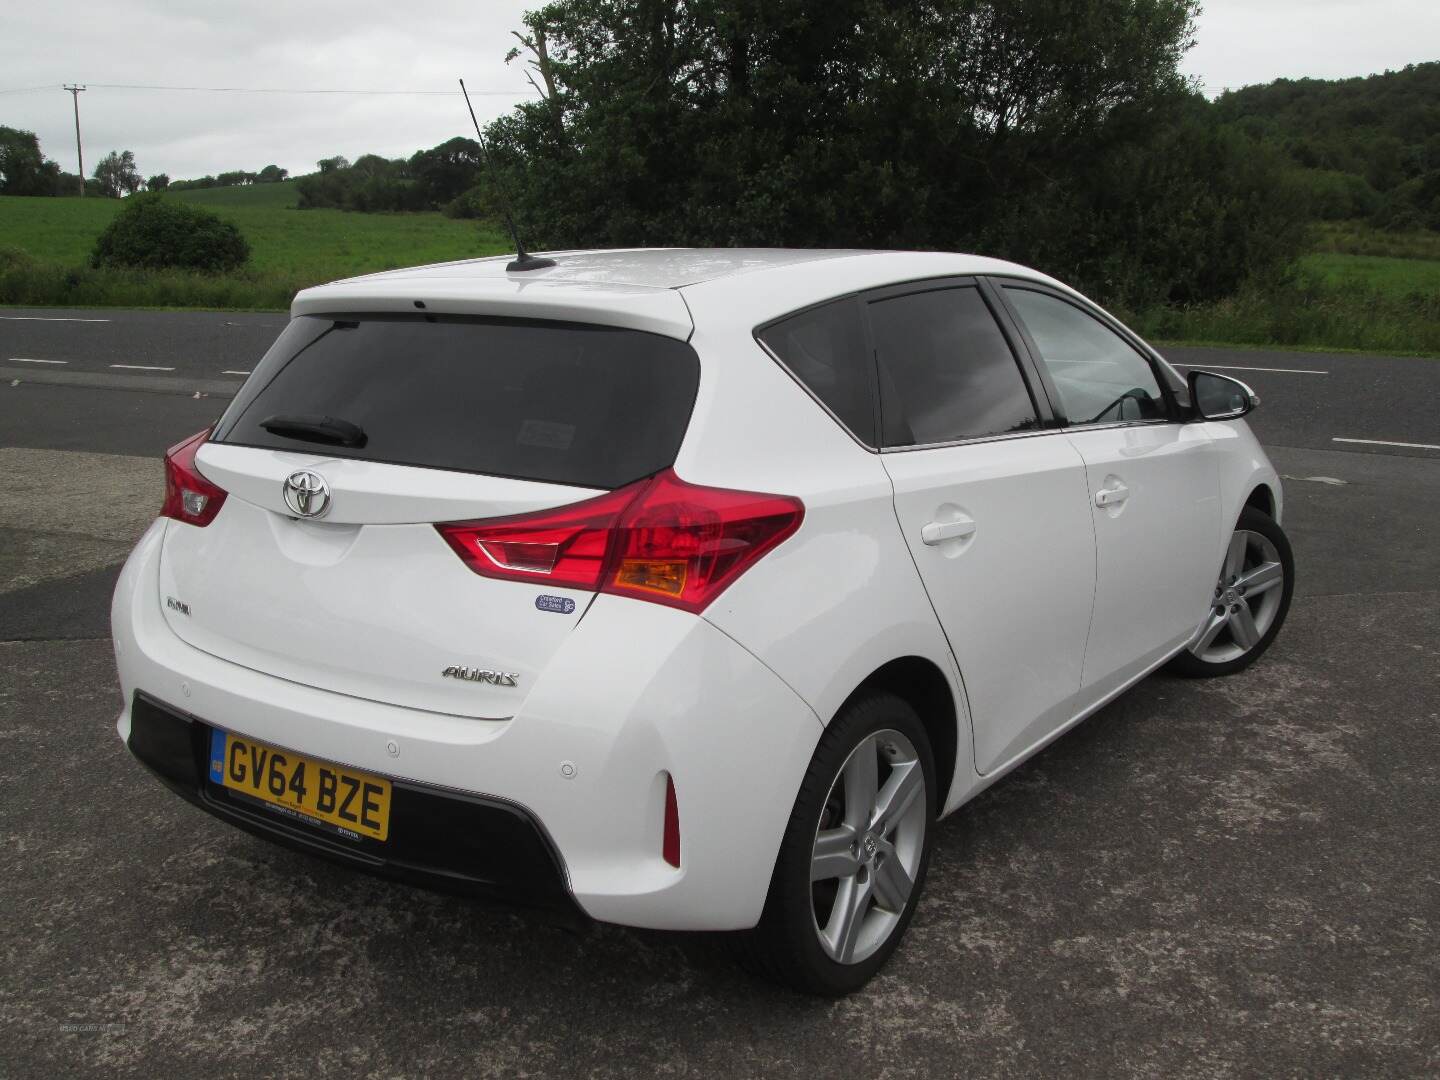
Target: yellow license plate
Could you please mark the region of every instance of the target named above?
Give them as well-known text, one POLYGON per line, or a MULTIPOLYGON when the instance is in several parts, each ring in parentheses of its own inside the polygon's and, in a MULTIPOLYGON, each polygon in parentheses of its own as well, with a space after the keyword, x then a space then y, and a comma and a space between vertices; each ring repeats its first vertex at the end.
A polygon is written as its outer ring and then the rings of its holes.
POLYGON ((387 780, 326 762, 321 762, 217 729, 211 731, 210 780, 227 788, 317 822, 328 824, 344 832, 358 834, 382 841, 387 838, 392 784, 387 780))

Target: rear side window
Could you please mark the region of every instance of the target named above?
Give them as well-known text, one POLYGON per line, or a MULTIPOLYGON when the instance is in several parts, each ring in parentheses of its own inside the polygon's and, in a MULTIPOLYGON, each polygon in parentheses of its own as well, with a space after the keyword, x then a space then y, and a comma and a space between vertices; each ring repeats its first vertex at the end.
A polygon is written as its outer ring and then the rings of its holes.
POLYGON ((674 462, 693 407, 699 376, 699 359, 687 343, 634 330, 525 320, 376 315, 341 318, 297 317, 280 336, 218 423, 214 438, 220 442, 599 488, 614 488, 664 469, 674 462), (328 445, 274 433, 263 425, 276 417, 330 417, 363 430, 364 445, 328 445))
POLYGON ((813 394, 865 445, 876 446, 873 377, 860 311, 855 301, 846 299, 805 311, 765 328, 758 337, 781 360, 794 377, 813 394))
POLYGON ((876 341, 884 447, 917 446, 1026 431, 1039 427, 1036 410, 1015 357, 977 287, 969 286, 914 293, 870 303, 870 315, 876 341))

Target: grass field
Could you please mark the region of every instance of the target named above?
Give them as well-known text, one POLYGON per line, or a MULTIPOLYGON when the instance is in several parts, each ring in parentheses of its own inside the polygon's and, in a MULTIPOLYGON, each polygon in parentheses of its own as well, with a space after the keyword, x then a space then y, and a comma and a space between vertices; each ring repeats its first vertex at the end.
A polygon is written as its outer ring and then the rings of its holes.
POLYGON ((1417 260, 1440 260, 1440 233, 1431 231, 1393 232, 1378 230, 1360 222, 1320 222, 1313 226, 1311 242, 1312 251, 1351 255, 1358 255, 1417 260))
POLYGON ((278 183, 172 191, 168 192, 172 197, 189 202, 214 208, 229 207, 239 207, 257 209, 295 208, 298 204, 298 190, 293 180, 278 183))
POLYGON ((1392 297, 1402 297, 1414 293, 1440 293, 1440 259, 1432 260, 1323 252, 1303 256, 1300 262, 1301 275, 1312 275, 1326 285, 1338 287, 1357 287, 1363 290, 1371 290, 1392 297))
POLYGON ((222 275, 89 269, 88 260, 96 238, 120 208, 120 201, 106 199, 0 197, 0 304, 160 306, 284 309, 298 289, 344 277, 409 265, 503 253, 508 247, 498 230, 434 213, 398 214, 359 214, 333 210, 297 210, 293 183, 176 192, 173 197, 205 206, 237 225, 252 247, 251 263, 241 272, 222 275))
MULTIPOLYGON (((285 309, 296 290, 328 280, 402 266, 502 253, 509 247, 499 230, 436 214, 361 214, 330 210, 297 210, 295 184, 287 183, 173 192, 172 197, 201 205, 234 222, 252 245, 251 263, 244 271, 227 275, 90 269, 87 262, 96 237, 121 206, 109 199, 0 197, 0 304, 285 309)), ((1298 348, 1335 348, 1440 355, 1440 233, 1384 233, 1356 222, 1317 224, 1309 253, 1300 259, 1289 281, 1247 291, 1219 303, 1189 308, 1159 308, 1130 315, 1135 329, 1155 339, 1298 348)))

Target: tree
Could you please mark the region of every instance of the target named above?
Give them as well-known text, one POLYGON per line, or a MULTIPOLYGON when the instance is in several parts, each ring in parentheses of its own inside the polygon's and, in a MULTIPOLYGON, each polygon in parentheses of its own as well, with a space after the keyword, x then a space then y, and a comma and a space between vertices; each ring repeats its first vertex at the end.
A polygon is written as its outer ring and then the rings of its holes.
POLYGON ((1259 168, 1282 189, 1275 155, 1258 155, 1243 185, 1205 171, 1238 206, 1204 197, 1193 176, 1162 167, 1146 169, 1153 186, 1123 185, 1139 203, 1116 204, 1109 186, 1163 148, 1199 169, 1207 146, 1230 162, 1251 137, 1220 134, 1178 69, 1192 42, 1196 0, 923 0, 898 6, 859 0, 560 0, 526 16, 522 40, 545 91, 490 125, 488 134, 531 247, 732 244, 944 248, 1023 256, 1115 302, 1136 305, 1174 297, 1204 298, 1233 287, 1233 275, 1206 274, 1201 260, 1150 242, 1132 220, 1167 224, 1168 240, 1204 251, 1242 220, 1285 241, 1254 250, 1257 260, 1281 259, 1296 233, 1253 174, 1259 168), (1178 142, 1166 143, 1158 133, 1178 122, 1178 142))
POLYGON ((317 162, 317 166, 320 173, 324 174, 349 168, 351 164, 346 157, 337 155, 337 156, 322 159, 317 162))
POLYGON ((287 170, 271 163, 263 168, 256 174, 255 183, 272 183, 284 181, 289 175, 287 170))
POLYGON ((148 178, 145 182, 145 187, 147 191, 162 191, 167 189, 170 185, 170 179, 168 174, 160 173, 148 178))
POLYGON ((0 193, 11 195, 53 195, 60 176, 59 165, 42 157, 36 134, 0 125, 0 193))
POLYGON ((221 187, 244 186, 256 182, 257 174, 242 170, 233 170, 216 174, 215 181, 216 186, 221 187))
POLYGON ((111 152, 99 162, 94 171, 93 176, 99 183, 104 194, 109 197, 118 198, 124 195, 132 195, 141 188, 142 180, 137 169, 133 153, 129 150, 122 152, 111 152))
POLYGON ((343 158, 325 159, 320 172, 296 179, 299 208, 304 209, 328 207, 365 212, 411 211, 435 208, 412 176, 409 163, 402 159, 389 160, 379 155, 365 154, 351 164, 343 158))
POLYGON ((450 202, 477 184, 480 178, 482 166, 479 144, 474 140, 457 136, 429 150, 419 151, 408 160, 408 172, 419 187, 421 196, 429 206, 439 206, 450 202))

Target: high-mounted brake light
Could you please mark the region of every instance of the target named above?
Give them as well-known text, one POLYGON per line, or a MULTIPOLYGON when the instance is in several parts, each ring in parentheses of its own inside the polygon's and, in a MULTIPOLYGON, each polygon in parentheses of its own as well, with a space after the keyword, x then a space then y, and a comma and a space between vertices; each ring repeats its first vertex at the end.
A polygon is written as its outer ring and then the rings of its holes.
POLYGON ((202 476, 195 467, 196 452, 209 436, 211 429, 206 429, 171 447, 165 454, 166 496, 159 515, 200 527, 206 527, 217 515, 226 497, 225 491, 202 476))
POLYGON ((623 595, 699 612, 752 565, 798 529, 805 509, 796 498, 693 485, 668 471, 586 501, 551 510, 503 518, 436 525, 437 530, 473 571, 484 576, 623 595))

